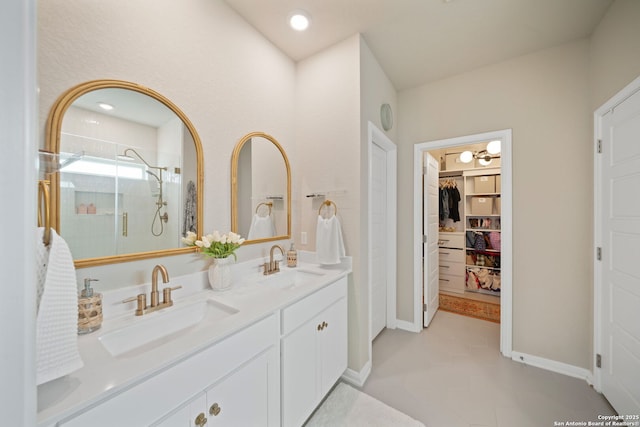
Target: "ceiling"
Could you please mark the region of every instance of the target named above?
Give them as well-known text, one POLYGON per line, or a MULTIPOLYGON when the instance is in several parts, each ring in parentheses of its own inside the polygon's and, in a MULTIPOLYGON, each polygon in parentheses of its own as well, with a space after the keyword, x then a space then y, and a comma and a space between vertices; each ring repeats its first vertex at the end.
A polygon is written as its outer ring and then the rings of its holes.
POLYGON ((268 39, 295 61, 304 59, 359 32, 398 91, 539 50, 589 36, 614 0, 224 0, 268 39), (311 27, 305 32, 296 32, 287 26, 287 17, 295 9, 302 9, 311 16, 311 27))

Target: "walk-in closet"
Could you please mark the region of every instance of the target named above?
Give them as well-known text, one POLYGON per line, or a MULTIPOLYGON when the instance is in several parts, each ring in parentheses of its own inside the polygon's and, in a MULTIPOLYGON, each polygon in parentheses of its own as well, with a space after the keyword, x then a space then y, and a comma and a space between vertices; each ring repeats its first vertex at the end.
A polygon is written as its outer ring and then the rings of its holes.
POLYGON ((429 152, 440 162, 439 183, 439 309, 500 323, 501 257, 501 184, 500 141, 488 141, 475 144, 438 150, 429 152))

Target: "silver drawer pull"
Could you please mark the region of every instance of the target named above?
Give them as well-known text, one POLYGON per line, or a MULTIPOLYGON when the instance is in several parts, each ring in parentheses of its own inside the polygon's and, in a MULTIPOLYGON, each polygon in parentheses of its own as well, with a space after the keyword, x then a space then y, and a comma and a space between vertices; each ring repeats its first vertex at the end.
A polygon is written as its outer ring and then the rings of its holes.
POLYGON ((444 265, 439 265, 440 268, 450 268, 450 266, 444 265))
POLYGON ((442 281, 449 282, 450 280, 442 278, 440 278, 439 281, 442 281))

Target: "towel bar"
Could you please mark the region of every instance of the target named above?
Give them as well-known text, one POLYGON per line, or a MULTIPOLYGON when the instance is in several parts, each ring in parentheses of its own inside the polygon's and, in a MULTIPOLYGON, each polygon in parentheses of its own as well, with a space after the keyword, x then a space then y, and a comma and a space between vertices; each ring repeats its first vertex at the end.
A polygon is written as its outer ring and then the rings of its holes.
POLYGON ((258 214, 258 211, 261 206, 267 206, 269 210, 269 212, 268 216, 270 216, 272 212, 272 208, 273 204, 272 202, 263 202, 258 204, 255 210, 255 213, 258 214))
POLYGON ((38 180, 38 215, 37 219, 39 227, 44 227, 43 242, 45 246, 48 246, 50 242, 51 230, 51 222, 49 208, 49 203, 50 199, 49 192, 49 180, 38 180))
POLYGON ((333 201, 329 200, 325 200, 321 205, 319 209, 318 210, 318 215, 321 215, 322 208, 325 206, 330 207, 332 204, 334 208, 334 215, 338 215, 337 214, 338 211, 337 206, 333 201))

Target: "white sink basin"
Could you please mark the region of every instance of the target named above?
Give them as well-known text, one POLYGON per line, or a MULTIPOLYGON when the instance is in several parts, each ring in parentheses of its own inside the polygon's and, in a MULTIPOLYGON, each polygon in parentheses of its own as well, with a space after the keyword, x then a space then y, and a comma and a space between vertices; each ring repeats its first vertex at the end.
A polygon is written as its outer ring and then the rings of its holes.
POLYGON ((180 307, 170 307, 138 317, 132 320, 130 324, 106 333, 99 337, 99 341, 112 356, 118 356, 131 352, 137 353, 144 352, 184 335, 191 328, 195 327, 204 320, 211 321, 216 321, 237 313, 237 309, 218 302, 211 299, 207 299, 180 307))
POLYGON ((318 279, 327 274, 321 271, 301 269, 289 269, 287 270, 281 270, 280 272, 267 276, 263 279, 259 280, 258 284, 270 287, 283 288, 287 288, 299 286, 318 279))

